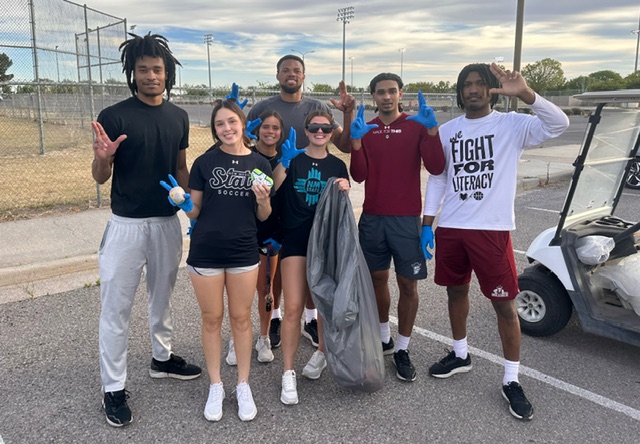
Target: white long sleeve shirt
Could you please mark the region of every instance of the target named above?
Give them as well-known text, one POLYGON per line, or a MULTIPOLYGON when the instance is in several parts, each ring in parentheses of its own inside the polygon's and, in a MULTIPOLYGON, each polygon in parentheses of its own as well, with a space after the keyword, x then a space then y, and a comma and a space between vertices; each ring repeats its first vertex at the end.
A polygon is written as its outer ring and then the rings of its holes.
POLYGON ((515 229, 514 203, 517 186, 517 171, 519 160, 525 148, 537 145, 563 133, 569 125, 569 119, 560 108, 536 94, 534 103, 530 106, 535 116, 513 112, 505 113, 494 111, 482 118, 472 119, 461 116, 443 124, 439 129, 446 162, 444 173, 436 176, 431 175, 427 181, 424 215, 435 216, 441 208, 438 226, 452 228, 508 231, 515 229))

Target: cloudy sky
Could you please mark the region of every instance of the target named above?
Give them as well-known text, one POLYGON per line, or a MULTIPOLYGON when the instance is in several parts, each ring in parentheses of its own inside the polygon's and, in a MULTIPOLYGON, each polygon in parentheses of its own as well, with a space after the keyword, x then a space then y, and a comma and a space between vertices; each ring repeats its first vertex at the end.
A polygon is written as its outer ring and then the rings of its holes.
MULTIPOLYGON (((405 82, 430 81, 455 81, 458 72, 465 64, 473 62, 490 62, 500 57, 508 68, 513 64, 517 0, 448 0, 434 3, 421 0, 394 1, 310 2, 282 0, 263 1, 157 0, 151 2, 139 0, 83 0, 89 8, 127 19, 127 26, 136 25, 135 33, 160 33, 166 36, 174 53, 184 66, 180 74, 180 83, 208 84, 207 46, 204 42, 204 34, 212 34, 213 41, 210 47, 212 85, 229 85, 234 81, 244 87, 263 83, 275 83, 275 62, 286 53, 306 53, 307 83, 337 84, 342 75, 342 22, 336 20, 338 8, 355 7, 355 16, 346 27, 346 81, 350 83, 353 64, 353 84, 364 87, 374 75, 383 71, 402 72, 405 82)), ((568 79, 600 70, 613 70, 625 77, 635 69, 637 36, 631 32, 639 28, 640 3, 632 0, 583 0, 577 1, 547 0, 525 0, 522 66, 548 57, 560 61, 568 79)))

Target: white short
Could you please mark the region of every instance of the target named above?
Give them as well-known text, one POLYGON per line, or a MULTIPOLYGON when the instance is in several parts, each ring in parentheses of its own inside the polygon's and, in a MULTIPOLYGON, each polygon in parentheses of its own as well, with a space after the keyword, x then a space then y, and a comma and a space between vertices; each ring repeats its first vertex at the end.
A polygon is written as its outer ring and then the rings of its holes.
POLYGON ((248 272, 254 270, 259 267, 259 262, 254 265, 242 267, 226 268, 208 268, 194 267, 190 265, 187 265, 187 269, 189 273, 204 276, 216 276, 225 273, 234 274, 238 274, 248 272))

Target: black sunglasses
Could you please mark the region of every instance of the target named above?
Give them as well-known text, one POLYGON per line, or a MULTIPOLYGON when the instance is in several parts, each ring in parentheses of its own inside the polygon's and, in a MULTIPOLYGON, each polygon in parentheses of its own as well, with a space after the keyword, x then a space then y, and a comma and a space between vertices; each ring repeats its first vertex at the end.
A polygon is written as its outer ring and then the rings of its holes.
POLYGON ((328 134, 332 132, 334 128, 333 129, 333 125, 329 124, 309 124, 305 127, 310 133, 314 133, 314 134, 321 130, 323 133, 328 134))

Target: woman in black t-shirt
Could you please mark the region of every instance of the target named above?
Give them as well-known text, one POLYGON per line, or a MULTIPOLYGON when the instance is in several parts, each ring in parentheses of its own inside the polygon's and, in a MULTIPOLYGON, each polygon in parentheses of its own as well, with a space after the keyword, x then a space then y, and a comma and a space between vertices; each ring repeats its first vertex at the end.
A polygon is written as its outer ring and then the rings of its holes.
POLYGON ((221 417, 224 392, 220 374, 220 366, 222 346, 221 329, 224 316, 224 291, 226 287, 231 330, 234 341, 238 367, 238 383, 237 387, 238 415, 243 422, 253 419, 257 411, 248 383, 252 348, 251 309, 257 281, 259 260, 256 244, 257 220, 266 220, 271 212, 270 196, 272 188, 265 184, 256 184, 252 179, 252 171, 257 168, 267 175, 273 176, 268 160, 249 149, 249 140, 245 133, 247 123, 245 115, 234 101, 226 100, 213 108, 211 126, 214 139, 221 142, 220 147, 207 152, 196 159, 192 167, 189 182, 194 208, 186 214, 197 221, 192 231, 187 266, 201 311, 202 321, 202 343, 211 384, 204 414, 209 421, 218 421, 221 417))

